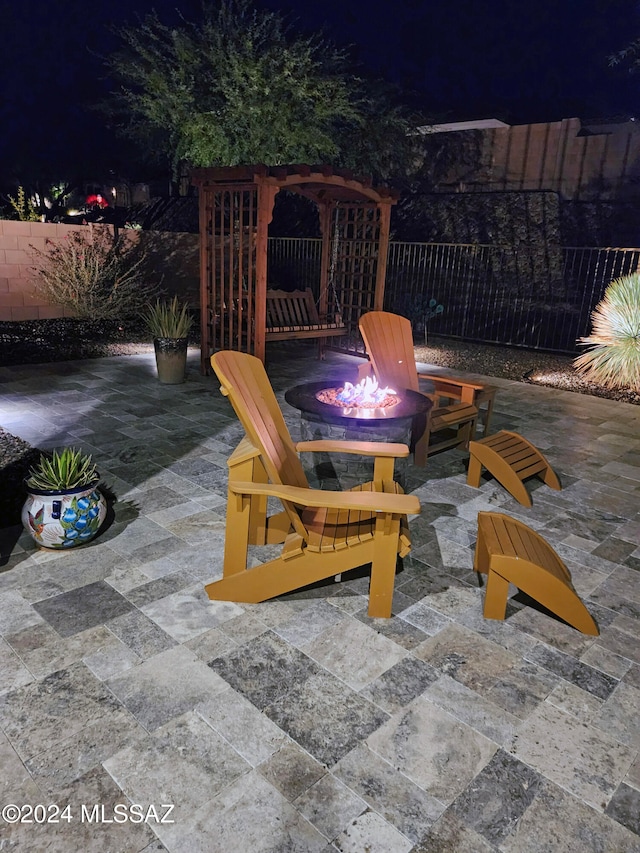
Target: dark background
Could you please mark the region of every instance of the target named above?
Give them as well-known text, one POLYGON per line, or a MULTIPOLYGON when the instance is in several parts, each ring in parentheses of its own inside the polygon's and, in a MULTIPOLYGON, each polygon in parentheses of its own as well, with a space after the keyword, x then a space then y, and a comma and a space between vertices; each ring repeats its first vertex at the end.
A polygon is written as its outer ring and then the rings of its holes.
MULTIPOLYGON (((258 0, 263 7, 285 12, 299 31, 323 30, 330 39, 347 48, 360 67, 399 85, 404 100, 419 111, 425 122, 495 117, 512 124, 549 121, 575 116, 586 122, 628 118, 639 112, 640 80, 621 67, 609 68, 608 57, 640 33, 638 3, 631 0, 473 0, 369 2, 365 0, 281 0, 258 0)), ((107 94, 109 87, 100 57, 113 49, 118 40, 109 28, 156 8, 164 21, 178 21, 176 6, 189 18, 197 17, 200 0, 0 0, 0 159, 0 183, 25 181, 34 171, 60 178, 69 173, 110 171, 130 174, 136 153, 109 135, 100 116, 88 108, 107 94)))

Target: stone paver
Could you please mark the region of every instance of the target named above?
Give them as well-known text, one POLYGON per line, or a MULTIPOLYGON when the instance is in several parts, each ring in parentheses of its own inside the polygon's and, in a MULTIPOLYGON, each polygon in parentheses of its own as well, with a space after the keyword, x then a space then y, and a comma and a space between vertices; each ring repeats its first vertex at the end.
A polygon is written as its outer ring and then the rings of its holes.
MULTIPOLYGON (((397 851, 401 853, 504 853, 640 851, 640 730, 637 723, 640 698, 640 407, 500 379, 493 428, 518 431, 542 449, 566 486, 560 493, 532 481, 533 508, 523 508, 488 477, 477 490, 466 485, 466 453, 453 451, 431 457, 426 468, 404 467, 405 483, 422 501, 423 513, 411 521, 414 548, 397 579, 392 620, 367 618, 367 578, 352 578, 257 605, 209 602, 202 587, 222 573, 227 458, 243 433, 214 376, 202 377, 193 351, 186 383, 171 387, 157 384, 152 354, 43 366, 0 368, 0 425, 40 448, 79 443, 94 455, 105 484, 116 494, 115 521, 93 544, 71 553, 38 552, 21 529, 0 530, 0 752, 2 805, 55 802, 75 819, 52 828, 0 823, 0 848, 12 850, 208 851, 397 851), (576 588, 600 627, 601 637, 586 637, 535 608, 512 589, 505 623, 482 619, 483 594, 472 571, 477 512, 496 509, 528 522, 556 548, 570 568, 576 588), (144 824, 81 823, 81 803, 103 805, 106 820, 132 802, 158 809, 144 824), (163 822, 163 804, 175 806, 163 822)), ((295 439, 301 434, 299 415, 282 400, 287 387, 321 376, 352 378, 357 360, 329 353, 325 363, 314 359, 311 348, 290 344, 269 351, 268 371, 295 439)))

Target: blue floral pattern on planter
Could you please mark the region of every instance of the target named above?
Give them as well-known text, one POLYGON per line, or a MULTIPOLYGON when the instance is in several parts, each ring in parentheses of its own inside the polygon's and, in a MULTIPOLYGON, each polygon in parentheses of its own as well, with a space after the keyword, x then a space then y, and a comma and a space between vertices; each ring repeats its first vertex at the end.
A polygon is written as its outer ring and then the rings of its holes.
POLYGON ((39 545, 49 548, 68 548, 88 541, 96 535, 106 515, 106 500, 94 483, 89 486, 72 490, 68 493, 30 491, 23 509, 22 518, 25 529, 39 545))

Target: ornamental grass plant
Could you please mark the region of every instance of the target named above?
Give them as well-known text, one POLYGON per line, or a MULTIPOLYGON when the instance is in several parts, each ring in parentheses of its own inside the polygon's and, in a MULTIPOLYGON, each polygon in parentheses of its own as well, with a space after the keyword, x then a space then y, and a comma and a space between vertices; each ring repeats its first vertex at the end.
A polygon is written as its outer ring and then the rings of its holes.
POLYGON ((91 456, 84 453, 78 449, 70 447, 59 451, 54 450, 51 455, 43 453, 36 464, 30 469, 26 484, 28 488, 46 491, 61 491, 94 484, 99 478, 96 466, 91 456))
POLYGON ((172 300, 163 300, 159 299, 144 312, 142 317, 150 332, 154 338, 176 339, 187 338, 194 320, 189 311, 187 302, 181 303, 175 295, 172 300))
POLYGON ((574 367, 586 379, 611 389, 626 388, 640 393, 640 272, 613 280, 607 287, 603 298, 592 314, 592 330, 590 336, 579 339, 579 343, 592 348, 574 360, 574 367))

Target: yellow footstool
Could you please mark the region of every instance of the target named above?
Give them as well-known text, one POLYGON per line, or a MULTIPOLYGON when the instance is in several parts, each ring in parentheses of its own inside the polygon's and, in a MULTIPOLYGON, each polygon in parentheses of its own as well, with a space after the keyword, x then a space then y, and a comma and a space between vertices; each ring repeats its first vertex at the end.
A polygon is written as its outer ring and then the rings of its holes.
POLYGON ((559 479, 542 453, 527 440, 517 433, 503 430, 480 440, 468 442, 470 457, 467 480, 468 485, 479 487, 483 465, 519 503, 529 508, 532 504, 531 498, 522 482, 529 477, 538 474, 549 487, 558 490, 562 489, 559 479))

